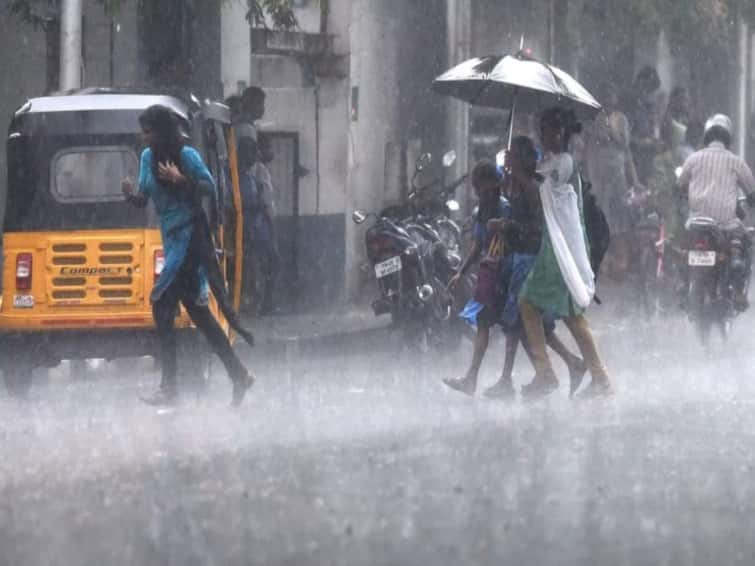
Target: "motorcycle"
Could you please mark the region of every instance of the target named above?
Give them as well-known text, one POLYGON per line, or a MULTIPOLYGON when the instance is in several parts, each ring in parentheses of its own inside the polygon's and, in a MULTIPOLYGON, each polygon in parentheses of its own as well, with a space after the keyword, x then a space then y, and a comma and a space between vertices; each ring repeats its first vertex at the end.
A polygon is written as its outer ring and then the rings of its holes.
MULTIPOLYGON (((746 305, 737 301, 737 287, 741 287, 743 296, 747 296, 751 275, 750 263, 745 254, 752 253, 746 241, 740 236, 727 234, 713 219, 704 217, 695 217, 689 219, 686 225, 686 241, 688 273, 687 297, 686 306, 689 317, 696 326, 698 335, 703 343, 707 343, 712 328, 717 326, 723 338, 728 338, 733 321, 738 314, 746 309, 746 305)), ((752 237, 753 229, 747 228, 748 237, 752 237)))
MULTIPOLYGON (((460 226, 452 217, 460 211, 460 206, 455 197, 455 192, 468 178, 467 173, 446 186, 438 177, 420 188, 416 184, 417 177, 432 160, 431 154, 426 154, 418 161, 411 183, 411 189, 408 195, 409 208, 414 221, 425 225, 437 234, 449 253, 460 263, 461 259, 461 238, 462 232, 460 226)), ((444 169, 450 168, 456 162, 456 152, 452 150, 444 155, 442 161, 444 169)))
MULTIPOLYGON (((424 237, 442 242, 448 252, 450 260, 459 263, 461 258, 461 237, 462 231, 459 225, 453 218, 461 208, 454 196, 456 189, 467 180, 468 175, 464 175, 447 186, 440 177, 433 178, 429 183, 419 186, 417 182, 418 178, 433 162, 432 154, 426 153, 419 157, 415 164, 415 169, 405 203, 387 208, 386 214, 407 226, 414 226, 425 232, 424 237)), ((449 168, 456 162, 456 152, 452 150, 444 155, 442 161, 444 170, 449 168)))
POLYGON ((646 316, 654 316, 663 310, 667 303, 667 290, 673 287, 671 280, 671 265, 667 257, 667 248, 670 243, 666 238, 665 227, 655 207, 650 204, 648 193, 638 193, 631 189, 628 196, 627 202, 632 218, 632 237, 630 243, 632 264, 630 271, 632 275, 637 302, 646 316))
MULTIPOLYGON (((370 217, 375 219, 375 223, 366 230, 365 239, 369 264, 374 271, 381 296, 371 304, 376 316, 390 314, 395 325, 403 328, 407 344, 418 344, 425 340, 429 346, 439 349, 453 348, 461 338, 461 332, 452 316, 462 299, 448 290, 447 285, 461 261, 459 257, 447 249, 440 234, 435 228, 434 219, 421 213, 418 200, 412 198, 405 205, 389 207, 375 215, 361 210, 353 211, 352 220, 359 225, 364 224, 370 217)), ((426 153, 417 160, 415 177, 431 163, 432 157, 426 153)))

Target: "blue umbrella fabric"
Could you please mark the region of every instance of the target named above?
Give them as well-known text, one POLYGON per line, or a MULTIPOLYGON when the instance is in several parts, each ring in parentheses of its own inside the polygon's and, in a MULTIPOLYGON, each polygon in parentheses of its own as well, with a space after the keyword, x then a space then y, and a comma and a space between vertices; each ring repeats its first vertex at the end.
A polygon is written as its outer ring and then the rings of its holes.
POLYGON ((474 105, 505 109, 516 107, 517 112, 535 113, 554 106, 559 106, 573 110, 579 119, 593 119, 601 109, 599 102, 576 80, 561 69, 522 55, 505 55, 473 58, 454 67, 435 79, 432 89, 437 93, 456 98, 474 105))

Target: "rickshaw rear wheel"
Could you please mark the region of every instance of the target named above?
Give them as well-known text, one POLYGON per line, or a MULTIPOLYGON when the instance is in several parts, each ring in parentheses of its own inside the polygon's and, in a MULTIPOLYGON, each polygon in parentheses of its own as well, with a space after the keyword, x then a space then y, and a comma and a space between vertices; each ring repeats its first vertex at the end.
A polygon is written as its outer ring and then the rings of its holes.
POLYGON ((4 382, 8 393, 11 397, 19 398, 23 398, 27 396, 31 388, 33 377, 33 367, 29 364, 17 361, 7 360, 3 364, 2 369, 4 382))

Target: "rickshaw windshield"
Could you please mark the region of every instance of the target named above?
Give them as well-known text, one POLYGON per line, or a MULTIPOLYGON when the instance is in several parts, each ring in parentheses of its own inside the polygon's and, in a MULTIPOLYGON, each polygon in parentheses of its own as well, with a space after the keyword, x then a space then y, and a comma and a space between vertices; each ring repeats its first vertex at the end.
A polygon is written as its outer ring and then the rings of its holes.
POLYGON ((19 136, 8 140, 8 179, 4 231, 9 232, 56 230, 80 230, 153 228, 158 226, 157 216, 151 203, 146 209, 136 209, 124 201, 121 191, 121 183, 125 178, 137 179, 140 145, 138 134, 124 135, 111 135, 19 136))
POLYGON ((64 203, 85 202, 118 201, 122 200, 121 183, 126 178, 136 179, 138 175, 138 158, 133 149, 127 146, 109 146, 107 147, 80 147, 61 150, 53 158, 51 166, 51 187, 53 195, 57 200, 64 203))

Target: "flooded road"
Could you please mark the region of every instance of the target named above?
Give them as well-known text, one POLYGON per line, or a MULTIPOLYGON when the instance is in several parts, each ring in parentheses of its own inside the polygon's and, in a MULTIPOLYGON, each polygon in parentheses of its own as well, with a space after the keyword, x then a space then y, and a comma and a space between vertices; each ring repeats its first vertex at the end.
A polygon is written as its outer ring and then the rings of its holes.
MULTIPOLYGON (((324 565, 427 564, 753 564, 755 552, 748 521, 755 510, 755 373, 751 315, 739 320, 729 344, 700 349, 685 321, 665 320, 649 325, 604 323, 598 318, 596 335, 616 383, 617 395, 608 401, 569 401, 563 391, 545 402, 504 404, 466 398, 442 388, 440 379, 462 374, 470 346, 444 356, 396 354, 388 344, 371 342, 360 348, 331 348, 315 357, 304 351, 273 359, 260 350, 253 354, 259 381, 241 410, 228 410, 229 385, 218 368, 206 396, 186 393, 178 408, 158 410, 141 405, 136 396, 149 392, 157 377, 151 360, 106 365, 90 371, 86 380, 71 380, 65 367, 52 372, 24 404, 0 397, 0 564, 320 564, 324 565)), ((483 387, 495 381, 501 361, 498 352, 483 365, 483 387)), ((532 375, 522 355, 516 379, 525 383, 532 375)))

